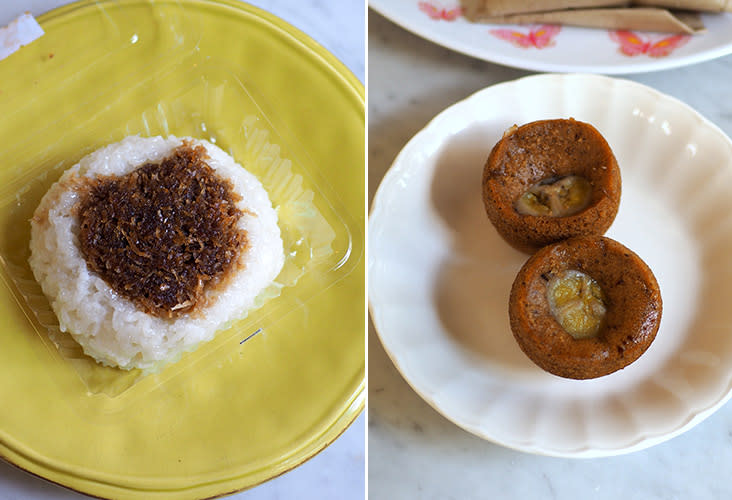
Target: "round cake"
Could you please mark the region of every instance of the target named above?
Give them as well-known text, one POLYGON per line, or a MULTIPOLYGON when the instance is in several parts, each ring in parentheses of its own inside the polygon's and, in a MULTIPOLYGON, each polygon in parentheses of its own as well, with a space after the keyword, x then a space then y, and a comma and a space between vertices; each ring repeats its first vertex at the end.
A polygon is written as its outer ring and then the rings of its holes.
POLYGON ((621 179, 617 162, 608 143, 592 125, 571 119, 555 119, 538 121, 510 128, 493 148, 484 168, 482 183, 484 205, 488 216, 500 235, 510 244, 521 251, 532 253, 543 246, 575 236, 586 235, 602 235, 611 225, 618 210, 621 192, 621 179))
POLYGON ((564 378, 583 379, 600 377, 622 369, 639 358, 653 342, 660 324, 662 309, 661 294, 655 278, 648 266, 634 253, 618 242, 602 236, 586 236, 569 239, 543 248, 529 258, 516 277, 511 290, 509 306, 510 325, 518 344, 528 357, 544 370, 564 378))
POLYGON ((64 173, 45 195, 31 220, 30 266, 57 316, 61 330, 69 333, 83 348, 85 353, 105 365, 153 370, 210 339, 231 321, 244 316, 253 305, 258 294, 276 278, 284 263, 283 247, 275 211, 261 183, 220 148, 204 140, 190 138, 133 136, 89 154, 64 173))

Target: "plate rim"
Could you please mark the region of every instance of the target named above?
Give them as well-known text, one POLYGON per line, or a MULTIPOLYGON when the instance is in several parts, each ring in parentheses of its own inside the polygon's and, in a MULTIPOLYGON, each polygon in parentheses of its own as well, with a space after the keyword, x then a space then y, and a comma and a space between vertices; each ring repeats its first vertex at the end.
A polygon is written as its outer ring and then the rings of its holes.
MULTIPOLYGON (((374 312, 371 283, 369 279, 368 286, 368 304, 369 316, 381 345, 395 368, 411 388, 438 413, 454 424, 472 434, 492 443, 517 451, 551 457, 580 459, 608 457, 622 455, 649 448, 674 438, 691 429, 705 420, 732 399, 732 374, 718 399, 707 406, 691 410, 683 423, 676 428, 669 431, 654 433, 645 433, 623 446, 612 448, 593 448, 588 445, 572 450, 549 449, 534 445, 526 446, 519 443, 508 443, 489 435, 477 426, 469 423, 460 422, 458 418, 448 413, 423 387, 418 387, 405 370, 397 361, 397 356, 384 339, 383 328, 374 312)), ((680 107, 721 137, 732 151, 732 139, 716 125, 693 108, 676 97, 666 94, 646 85, 627 79, 587 73, 547 73, 526 76, 492 85, 479 90, 445 108, 428 121, 426 125, 413 135, 401 149, 384 175, 374 195, 369 212, 369 235, 372 230, 372 219, 384 196, 384 187, 389 179, 398 175, 399 165, 404 157, 413 149, 421 136, 428 133, 436 123, 459 106, 466 106, 470 101, 490 92, 496 88, 517 85, 528 80, 557 80, 563 82, 570 80, 589 79, 612 85, 625 85, 636 90, 647 92, 655 98, 664 100, 680 107)), ((370 269, 373 260, 369 250, 367 267, 370 269)))

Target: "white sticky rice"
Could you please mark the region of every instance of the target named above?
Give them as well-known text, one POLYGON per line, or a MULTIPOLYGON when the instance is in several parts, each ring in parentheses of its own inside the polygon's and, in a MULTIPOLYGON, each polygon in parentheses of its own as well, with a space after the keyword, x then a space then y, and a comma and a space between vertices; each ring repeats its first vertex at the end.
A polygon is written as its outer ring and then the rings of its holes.
POLYGON ((120 296, 100 277, 89 270, 81 252, 78 238, 79 222, 73 210, 81 197, 74 188, 82 177, 93 178, 100 175, 122 176, 149 162, 159 163, 181 145, 183 139, 172 137, 143 138, 132 136, 88 155, 64 173, 44 196, 31 221, 30 264, 36 279, 49 299, 62 331, 70 333, 87 354, 101 363, 126 369, 137 368, 154 370, 213 337, 215 332, 232 320, 244 316, 258 294, 276 278, 284 263, 283 247, 275 211, 261 183, 220 148, 206 141, 188 138, 192 145, 203 144, 210 158, 206 162, 222 178, 231 182, 241 199, 236 205, 243 213, 237 226, 247 233, 248 247, 241 253, 239 270, 226 283, 205 297, 207 305, 195 315, 164 319, 141 311, 130 301, 120 296))

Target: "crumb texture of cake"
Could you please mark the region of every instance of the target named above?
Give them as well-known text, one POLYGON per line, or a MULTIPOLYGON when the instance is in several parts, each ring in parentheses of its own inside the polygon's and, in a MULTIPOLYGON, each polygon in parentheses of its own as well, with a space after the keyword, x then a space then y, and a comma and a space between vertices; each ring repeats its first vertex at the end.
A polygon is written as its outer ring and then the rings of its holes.
POLYGON ((662 313, 661 293, 652 271, 640 257, 618 242, 602 236, 583 236, 569 239, 543 248, 530 257, 519 272, 512 286, 509 304, 509 314, 511 329, 520 347, 531 360, 544 370, 564 378, 587 379, 607 375, 623 368, 634 362, 649 348, 659 329, 662 313))
POLYGON ((191 138, 131 136, 89 154, 65 172, 44 196, 31 221, 30 266, 58 319, 61 330, 70 333, 88 354, 104 365, 155 370, 214 337, 215 332, 248 313, 257 295, 277 278, 285 260, 276 213, 262 184, 220 148, 206 141, 191 138))

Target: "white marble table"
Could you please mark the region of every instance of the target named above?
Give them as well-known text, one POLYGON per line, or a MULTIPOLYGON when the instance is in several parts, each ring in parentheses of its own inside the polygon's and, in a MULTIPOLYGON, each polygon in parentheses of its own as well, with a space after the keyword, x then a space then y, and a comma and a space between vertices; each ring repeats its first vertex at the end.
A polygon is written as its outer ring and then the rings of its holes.
MULTIPOLYGON (((626 456, 585 460, 562 459, 536 456, 514 451, 486 442, 458 428, 426 404, 405 382, 386 355, 371 325, 368 342, 369 358, 368 482, 370 499, 433 500, 590 498, 599 500, 698 499, 732 498, 732 402, 689 432, 656 447, 626 456)), ((370 11, 369 20, 369 201, 394 158, 407 141, 441 110, 486 86, 524 76, 530 73, 476 60, 442 48, 409 33, 370 11)), ((729 98, 729 83, 732 79, 732 56, 686 68, 628 77, 685 101, 732 136, 732 102, 729 98)))
MULTIPOLYGON (((365 418, 363 413, 334 443, 306 463, 284 475, 250 490, 233 495, 227 498, 254 500, 299 499, 338 500, 355 500, 364 498, 365 480, 365 418)), ((364 4, 362 0, 346 0, 335 2, 324 2, 317 0, 308 0, 297 2, 290 0, 251 0, 247 2, 272 12, 307 34, 331 52, 351 70, 361 82, 365 82, 365 61, 364 4)), ((86 497, 38 479, 0 460, 0 500, 69 500, 86 497)), ((24 11, 28 11, 37 16, 51 9, 71 2, 67 0, 12 0, 0 2, 0 26, 5 25, 24 11)))

